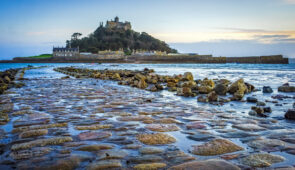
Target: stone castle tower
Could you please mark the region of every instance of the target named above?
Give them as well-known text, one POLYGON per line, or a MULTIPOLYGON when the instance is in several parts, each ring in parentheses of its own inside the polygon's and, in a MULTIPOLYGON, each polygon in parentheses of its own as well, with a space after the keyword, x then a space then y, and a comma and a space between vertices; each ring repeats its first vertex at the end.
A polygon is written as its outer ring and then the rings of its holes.
POLYGON ((131 30, 131 23, 126 21, 124 23, 119 21, 119 17, 116 16, 114 19, 114 21, 110 20, 112 21, 107 21, 106 25, 105 26, 106 28, 113 29, 118 29, 131 30))

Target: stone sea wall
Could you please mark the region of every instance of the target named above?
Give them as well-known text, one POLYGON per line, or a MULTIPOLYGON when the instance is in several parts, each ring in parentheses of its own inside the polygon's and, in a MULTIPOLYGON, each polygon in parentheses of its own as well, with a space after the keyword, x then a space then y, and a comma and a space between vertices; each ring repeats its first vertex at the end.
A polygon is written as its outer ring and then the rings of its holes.
POLYGON ((113 62, 120 63, 240 63, 263 64, 289 64, 288 58, 285 58, 281 55, 264 56, 242 57, 212 57, 212 55, 177 55, 155 56, 139 56, 135 55, 129 56, 120 56, 122 55, 110 56, 98 55, 92 54, 94 55, 82 55, 70 57, 63 57, 43 58, 39 58, 17 57, 10 61, 1 61, 8 64, 9 62, 16 63, 73 63, 84 63, 94 62, 107 63, 115 63, 113 62))

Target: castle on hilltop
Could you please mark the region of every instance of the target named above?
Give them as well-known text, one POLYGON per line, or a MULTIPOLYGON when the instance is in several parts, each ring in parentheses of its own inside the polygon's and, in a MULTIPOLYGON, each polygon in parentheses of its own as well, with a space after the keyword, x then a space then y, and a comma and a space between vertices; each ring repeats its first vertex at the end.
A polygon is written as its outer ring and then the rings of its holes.
POLYGON ((107 21, 105 27, 111 29, 118 29, 131 30, 131 23, 126 21, 125 22, 125 23, 119 21, 119 17, 116 16, 114 19, 114 21, 110 20, 112 21, 107 21))

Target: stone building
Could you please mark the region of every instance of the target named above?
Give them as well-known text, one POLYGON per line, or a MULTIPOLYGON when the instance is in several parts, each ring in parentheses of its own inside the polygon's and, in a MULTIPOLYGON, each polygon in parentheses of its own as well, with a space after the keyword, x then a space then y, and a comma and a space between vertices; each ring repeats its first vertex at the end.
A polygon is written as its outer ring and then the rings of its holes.
POLYGON ((125 23, 119 21, 119 18, 116 16, 113 22, 111 19, 111 21, 107 21, 106 25, 105 26, 106 28, 115 29, 113 28, 118 29, 131 30, 131 23, 126 21, 125 22, 125 23))
POLYGON ((53 47, 53 57, 70 57, 79 56, 79 46, 78 48, 74 48, 58 47, 53 47))

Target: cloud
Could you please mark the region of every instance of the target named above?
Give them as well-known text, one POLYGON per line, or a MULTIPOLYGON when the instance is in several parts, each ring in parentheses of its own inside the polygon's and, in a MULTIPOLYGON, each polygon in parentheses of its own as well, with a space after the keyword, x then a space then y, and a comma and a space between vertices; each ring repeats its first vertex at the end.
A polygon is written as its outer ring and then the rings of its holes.
POLYGON ((283 0, 284 3, 290 4, 294 4, 295 6, 295 0, 283 0))
POLYGON ((261 29, 255 29, 241 28, 232 28, 225 27, 221 28, 218 28, 218 29, 230 31, 239 32, 249 32, 247 33, 256 32, 269 32, 267 30, 261 29))
POLYGON ((211 54, 214 56, 234 56, 232 57, 241 56, 249 56, 272 55, 281 54, 285 57, 295 58, 295 42, 280 42, 272 44, 268 44, 255 40, 217 40, 219 41, 203 42, 181 43, 169 43, 170 46, 177 49, 178 51, 183 53, 187 53, 192 52, 190 53, 207 54, 211 54))

